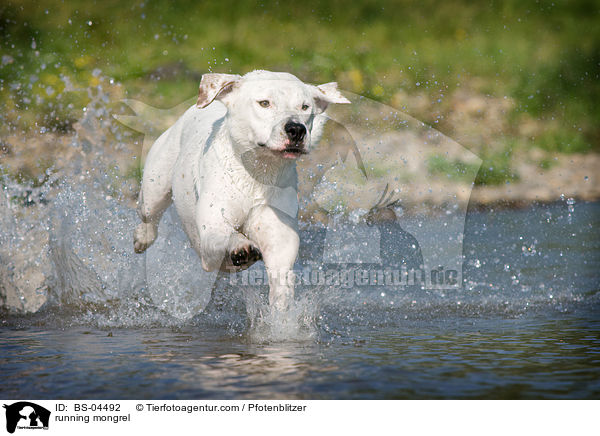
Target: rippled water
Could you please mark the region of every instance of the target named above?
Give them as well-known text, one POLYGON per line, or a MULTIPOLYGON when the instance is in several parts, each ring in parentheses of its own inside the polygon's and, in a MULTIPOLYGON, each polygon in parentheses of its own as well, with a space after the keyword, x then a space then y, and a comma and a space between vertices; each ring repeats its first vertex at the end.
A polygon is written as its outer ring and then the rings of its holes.
POLYGON ((426 321, 405 321, 393 326, 351 326, 348 333, 321 341, 254 344, 226 335, 219 329, 206 326, 191 326, 175 329, 117 329, 108 337, 106 331, 81 327, 58 330, 35 327, 2 330, 3 397, 22 398, 402 398, 594 398, 600 394, 598 371, 600 347, 600 323, 583 313, 576 315, 555 314, 552 320, 535 317, 523 319, 451 317, 426 321))
MULTIPOLYGON (((600 203, 569 204, 562 202, 547 206, 532 206, 522 210, 469 211, 465 228, 463 289, 450 291, 422 290, 343 289, 324 286, 299 292, 296 312, 287 320, 272 320, 264 313, 264 287, 232 287, 223 277, 212 295, 205 293, 195 304, 208 307, 187 318, 168 296, 159 302, 143 285, 136 284, 137 273, 107 269, 107 279, 119 285, 94 291, 94 277, 89 278, 89 299, 82 293, 76 303, 65 296, 36 315, 3 314, 0 332, 1 396, 19 398, 551 398, 597 398, 600 393, 600 240, 597 230, 600 223, 600 203)), ((303 237, 310 247, 317 246, 319 230, 308 228, 303 237)), ((115 241, 114 256, 125 256, 115 241)), ((139 257, 124 262, 134 268, 139 257)))

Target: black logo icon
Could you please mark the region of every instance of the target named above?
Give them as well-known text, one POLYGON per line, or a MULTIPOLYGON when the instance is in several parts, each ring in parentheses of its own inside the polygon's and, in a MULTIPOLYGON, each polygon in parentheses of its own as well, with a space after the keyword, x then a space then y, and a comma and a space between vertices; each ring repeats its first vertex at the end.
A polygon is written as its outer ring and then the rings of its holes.
POLYGON ((48 429, 50 416, 51 412, 48 410, 34 403, 22 401, 14 403, 11 405, 2 405, 6 410, 6 426, 8 433, 14 433, 16 428, 35 429, 48 429))

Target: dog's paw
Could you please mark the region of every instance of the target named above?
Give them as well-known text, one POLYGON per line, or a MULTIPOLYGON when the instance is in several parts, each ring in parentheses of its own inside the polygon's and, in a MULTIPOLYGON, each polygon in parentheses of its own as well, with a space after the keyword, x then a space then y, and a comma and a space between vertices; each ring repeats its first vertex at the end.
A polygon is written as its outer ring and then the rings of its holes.
POLYGON ((144 252, 154 241, 157 235, 157 231, 156 226, 150 223, 140 223, 136 228, 134 232, 134 251, 139 254, 144 252))
POLYGON ((231 261, 234 266, 240 266, 253 263, 257 261, 262 259, 262 255, 259 249, 251 243, 247 243, 231 251, 230 255, 231 261))

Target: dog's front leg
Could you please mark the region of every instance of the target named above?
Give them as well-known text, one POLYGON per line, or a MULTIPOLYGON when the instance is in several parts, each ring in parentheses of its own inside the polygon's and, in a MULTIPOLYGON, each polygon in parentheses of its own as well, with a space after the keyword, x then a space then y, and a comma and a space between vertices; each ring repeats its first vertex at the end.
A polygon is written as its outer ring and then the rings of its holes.
POLYGON ((223 209, 215 203, 205 207, 200 204, 197 214, 196 226, 199 244, 195 247, 201 259, 203 269, 207 271, 214 271, 218 269, 228 272, 243 270, 262 258, 258 246, 237 230, 219 211, 223 209))
POLYGON ((280 311, 287 310, 294 297, 294 284, 295 278, 293 270, 293 266, 297 256, 299 247, 299 239, 296 219, 277 209, 263 205, 253 209, 250 214, 245 229, 249 239, 257 243, 262 255, 269 280, 269 298, 270 306, 280 311))
POLYGON ((247 268, 262 258, 261 253, 258 247, 242 234, 230 227, 217 230, 213 229, 209 231, 200 230, 201 251, 200 254, 203 269, 207 271, 213 271, 217 269, 228 272, 232 272, 242 270, 247 268))

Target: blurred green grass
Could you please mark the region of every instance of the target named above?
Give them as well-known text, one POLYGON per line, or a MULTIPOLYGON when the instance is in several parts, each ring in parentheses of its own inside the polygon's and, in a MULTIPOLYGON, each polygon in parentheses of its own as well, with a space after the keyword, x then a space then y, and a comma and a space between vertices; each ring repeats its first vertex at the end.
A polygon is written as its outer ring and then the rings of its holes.
MULTIPOLYGON (((257 3, 222 0, 218 2, 158 1, 7 0, 0 7, 0 29, 2 52, 0 87, 2 134, 41 127, 57 131, 67 130, 78 117, 89 96, 85 89, 92 86, 112 87, 116 97, 136 98, 157 106, 170 107, 195 94, 201 74, 208 71, 242 73, 258 68, 289 71, 310 82, 338 81, 341 87, 377 100, 398 105, 397 95, 425 95, 430 103, 420 108, 407 104, 405 109, 412 115, 439 128, 443 133, 451 133, 453 128, 442 114, 451 110, 448 97, 458 90, 467 88, 487 97, 513 99, 514 105, 506 117, 509 123, 497 145, 503 147, 507 140, 525 147, 536 146, 553 153, 600 151, 600 4, 596 1, 539 1, 471 2, 464 0, 407 2, 395 1, 320 2, 312 0, 288 3, 264 1, 257 3), (529 119, 538 125, 534 133, 523 133, 519 126, 529 119)), ((486 149, 494 144, 479 144, 486 149)), ((502 147, 494 155, 503 154, 502 147)))

